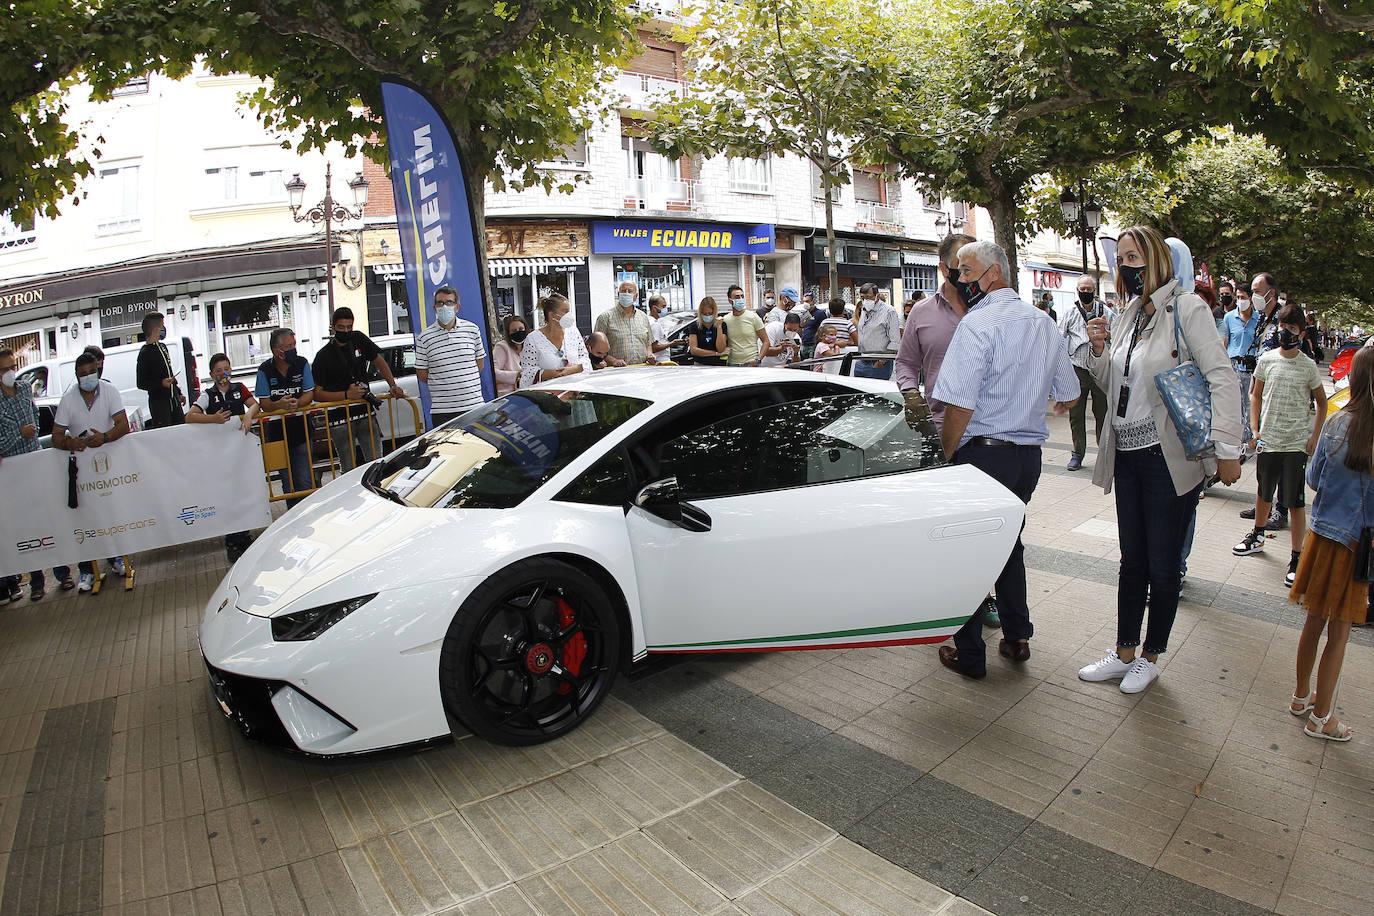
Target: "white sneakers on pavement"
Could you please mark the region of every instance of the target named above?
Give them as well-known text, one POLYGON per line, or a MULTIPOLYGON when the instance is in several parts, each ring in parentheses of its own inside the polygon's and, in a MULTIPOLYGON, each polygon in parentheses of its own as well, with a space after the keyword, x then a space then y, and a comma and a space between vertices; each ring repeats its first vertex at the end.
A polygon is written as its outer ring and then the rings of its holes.
POLYGON ((127 573, 126 563, 122 557, 111 559, 110 564, 111 571, 118 577, 124 577, 127 573))
POLYGON ((1121 660, 1114 650, 1102 659, 1080 669, 1078 675, 1081 680, 1092 682, 1098 682, 1121 679, 1120 689, 1123 693, 1132 694, 1143 692, 1158 676, 1158 665, 1141 656, 1128 663, 1121 660))
POLYGON ((79 578, 78 591, 84 593, 88 593, 92 591, 94 585, 95 579, 94 575, 90 573, 82 573, 79 578))
POLYGON ((1081 680, 1092 682, 1098 682, 1122 678, 1126 674, 1130 667, 1129 663, 1122 662, 1114 650, 1101 660, 1080 669, 1078 675, 1081 680))
POLYGON ((1158 666, 1143 656, 1139 656, 1133 661, 1121 682, 1120 689, 1123 693, 1130 694, 1140 693, 1150 686, 1158 677, 1158 666))

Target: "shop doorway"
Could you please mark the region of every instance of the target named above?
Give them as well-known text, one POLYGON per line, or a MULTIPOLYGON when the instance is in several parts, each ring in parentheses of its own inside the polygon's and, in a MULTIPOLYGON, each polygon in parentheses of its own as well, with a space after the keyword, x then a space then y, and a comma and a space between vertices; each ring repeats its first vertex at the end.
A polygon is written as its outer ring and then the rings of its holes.
POLYGON ((616 258, 613 262, 613 269, 617 285, 626 280, 634 282, 640 289, 640 307, 644 306, 648 297, 656 295, 664 296, 669 312, 693 308, 691 291, 689 261, 685 258, 665 258, 649 260, 616 258))

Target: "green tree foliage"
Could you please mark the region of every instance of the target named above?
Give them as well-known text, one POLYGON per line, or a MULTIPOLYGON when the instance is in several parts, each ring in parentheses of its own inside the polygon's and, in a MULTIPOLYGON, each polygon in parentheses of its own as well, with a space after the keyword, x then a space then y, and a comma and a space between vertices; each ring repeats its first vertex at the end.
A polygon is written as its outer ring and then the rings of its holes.
POLYGON ((1213 275, 1245 279, 1263 270, 1272 273, 1292 298, 1326 310, 1344 303, 1345 311, 1364 312, 1367 323, 1374 300, 1374 194, 1337 181, 1320 172, 1296 170, 1287 166, 1281 153, 1261 138, 1222 131, 1178 146, 1168 157, 1152 160, 1143 158, 1102 168, 1090 179, 1096 194, 1108 201, 1117 221, 1123 225, 1150 224, 1187 242, 1197 263, 1206 262, 1213 275))
POLYGON ((742 0, 695 10, 699 22, 682 34, 693 60, 690 95, 657 107, 650 129, 655 147, 670 155, 752 157, 797 155, 816 167, 824 194, 831 291, 838 289, 832 202, 837 188, 849 182, 852 166, 871 162, 879 155, 886 126, 879 114, 894 103, 897 61, 879 37, 899 26, 882 6, 851 0, 742 0))

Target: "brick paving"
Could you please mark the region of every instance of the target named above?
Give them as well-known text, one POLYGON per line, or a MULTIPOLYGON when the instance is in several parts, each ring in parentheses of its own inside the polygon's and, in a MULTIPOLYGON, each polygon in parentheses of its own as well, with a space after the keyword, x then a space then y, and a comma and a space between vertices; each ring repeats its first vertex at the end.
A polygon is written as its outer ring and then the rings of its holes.
POLYGON ((1374 721, 1362 702, 1374 680, 1374 641, 1367 630, 1352 635, 1338 710, 1358 731, 1350 745, 1313 742, 1285 710, 1301 613, 1284 603, 1285 532, 1260 557, 1234 558, 1229 550, 1247 528, 1235 513, 1253 499, 1253 474, 1205 499, 1178 622, 1159 683, 1139 697, 1076 680, 1075 668, 1102 655, 1114 639, 1116 539, 1112 504, 1089 484, 1090 471, 1065 473, 1067 426, 1057 419, 1025 536, 1036 634, 1031 662, 1018 668, 991 654, 987 680, 970 683, 939 667, 933 647, 657 659, 625 679, 592 721, 564 740, 529 749, 497 748, 468 737, 426 751, 334 762, 299 760, 246 741, 216 713, 195 643, 198 612, 224 571, 223 551, 213 541, 139 556, 139 587, 0 607, 0 912, 317 913, 787 913, 1366 913, 1374 893, 1374 721))

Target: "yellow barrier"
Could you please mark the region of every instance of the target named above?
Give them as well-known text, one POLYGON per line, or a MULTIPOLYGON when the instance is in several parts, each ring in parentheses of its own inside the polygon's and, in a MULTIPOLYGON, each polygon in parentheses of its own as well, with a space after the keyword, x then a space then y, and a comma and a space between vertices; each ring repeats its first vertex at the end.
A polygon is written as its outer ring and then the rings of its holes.
POLYGON ((394 450, 398 443, 395 435, 397 402, 405 403, 412 411, 416 436, 425 430, 418 399, 401 397, 381 396, 392 437, 381 437, 373 407, 363 400, 345 400, 314 403, 302 410, 260 413, 256 421, 270 501, 300 500, 322 486, 326 472, 334 478, 352 468, 353 462, 336 453, 335 433, 340 434, 340 445, 353 449, 356 441, 362 446, 364 462, 385 454, 379 447, 387 443, 387 451, 394 450), (298 465, 292 474, 292 448, 304 448, 304 454, 298 454, 298 465), (365 408, 366 416, 353 416, 355 406, 365 408), (301 426, 293 430, 289 420, 298 418, 301 426), (280 488, 280 493, 273 490, 274 477, 280 488), (301 441, 302 426, 305 438, 301 441))

